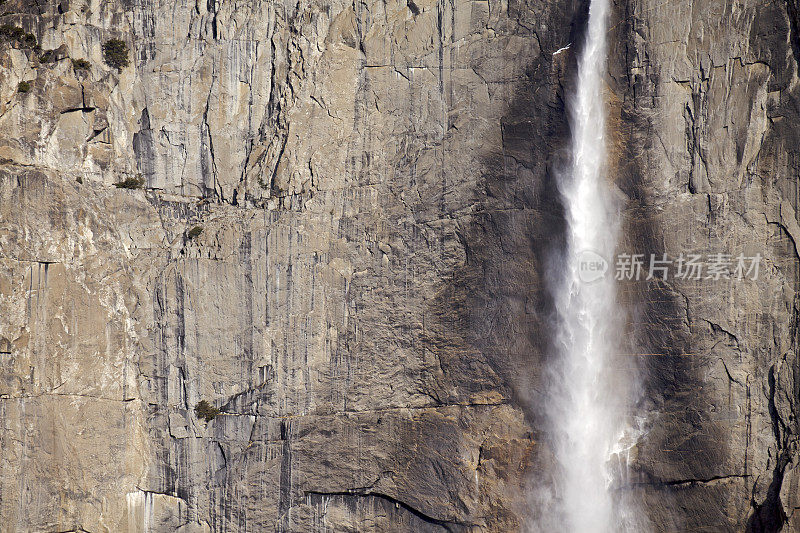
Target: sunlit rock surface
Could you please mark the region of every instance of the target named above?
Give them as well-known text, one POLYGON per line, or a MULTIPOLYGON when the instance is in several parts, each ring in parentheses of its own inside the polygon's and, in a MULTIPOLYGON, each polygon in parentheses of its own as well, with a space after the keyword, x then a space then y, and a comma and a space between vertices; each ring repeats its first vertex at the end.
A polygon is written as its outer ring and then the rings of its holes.
MULTIPOLYGON (((5 1, 0 21, 36 35, 41 51, 5 39, 0 47, 0 514, 10 531, 518 531, 538 509, 528 504, 530 479, 550 476, 552 461, 541 425, 540 378, 551 336, 541 278, 564 233, 553 177, 563 167, 567 134, 563 103, 572 85, 575 45, 584 29, 587 3, 577 1, 296 3, 257 1, 5 1), (102 45, 114 37, 129 45, 131 65, 119 71, 104 64, 102 45), (223 412, 207 424, 192 412, 203 399, 223 412), (143 179, 143 189, 116 188, 124 179, 143 179), (71 59, 89 60, 89 70, 74 69, 71 59), (49 49, 55 61, 38 60, 49 49)), ((644 369, 642 412, 649 418, 627 489, 642 495, 657 530, 799 531, 797 460, 797 238, 799 5, 789 2, 616 2, 610 23, 608 92, 613 178, 627 201, 621 248, 643 253, 694 251, 763 254, 758 282, 683 281, 621 285, 637 344, 630 351, 644 369)))

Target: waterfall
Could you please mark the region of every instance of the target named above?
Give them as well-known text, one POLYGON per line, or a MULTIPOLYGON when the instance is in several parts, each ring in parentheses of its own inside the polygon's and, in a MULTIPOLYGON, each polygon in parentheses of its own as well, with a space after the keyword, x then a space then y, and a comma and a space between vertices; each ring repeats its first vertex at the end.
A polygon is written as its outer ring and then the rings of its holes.
POLYGON ((605 107, 603 93, 603 77, 606 61, 606 37, 609 0, 591 0, 586 41, 579 57, 576 89, 568 104, 571 135, 571 168, 561 176, 559 187, 566 216, 566 247, 548 284, 556 308, 554 353, 548 368, 547 414, 556 462, 556 473, 548 497, 549 503, 539 510, 537 531, 554 530, 578 533, 612 533, 643 530, 633 526, 632 514, 611 483, 620 478, 626 468, 625 439, 631 439, 626 421, 632 393, 631 378, 617 361, 624 324, 623 315, 617 302, 612 258, 615 252, 619 210, 606 177, 605 107), (604 260, 608 271, 595 279, 587 279, 580 262, 604 260))

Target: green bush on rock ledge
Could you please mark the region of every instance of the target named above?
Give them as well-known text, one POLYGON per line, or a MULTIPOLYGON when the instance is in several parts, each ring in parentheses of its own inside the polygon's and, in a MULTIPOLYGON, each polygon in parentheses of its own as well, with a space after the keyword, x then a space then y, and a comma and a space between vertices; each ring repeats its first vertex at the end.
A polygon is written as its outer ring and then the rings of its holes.
POLYGON ((208 422, 212 420, 221 413, 221 411, 207 402, 206 400, 202 400, 197 403, 194 409, 197 418, 201 418, 208 422))
POLYGON ((72 63, 73 69, 77 71, 84 70, 89 70, 91 67, 91 63, 84 59, 71 59, 72 63))
POLYGON ((130 64, 128 54, 130 53, 126 43, 119 39, 111 39, 104 44, 103 47, 104 61, 110 66, 120 71, 130 64))
POLYGON ((187 236, 189 239, 193 239, 197 237, 203 232, 203 228, 200 226, 195 226, 190 230, 188 231, 187 236))
POLYGON ((31 90, 31 86, 29 82, 25 81, 21 81, 18 85, 17 90, 20 93, 26 93, 30 91, 31 90))
POLYGON ((140 176, 135 177, 129 177, 121 181, 114 184, 117 188, 130 189, 141 189, 144 184, 144 179, 140 176))
POLYGON ((37 41, 36 36, 30 33, 25 32, 22 28, 4 23, 0 28, 0 40, 12 42, 15 42, 23 48, 28 48, 35 49, 39 48, 37 41))

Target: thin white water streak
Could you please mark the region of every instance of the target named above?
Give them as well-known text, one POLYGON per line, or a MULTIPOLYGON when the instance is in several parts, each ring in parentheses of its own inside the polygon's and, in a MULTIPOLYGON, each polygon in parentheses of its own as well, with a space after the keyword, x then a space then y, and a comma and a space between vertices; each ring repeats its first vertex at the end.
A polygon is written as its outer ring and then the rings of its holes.
POLYGON ((591 0, 586 40, 579 59, 576 90, 569 104, 572 162, 570 171, 562 177, 560 187, 567 225, 566 250, 557 276, 551 286, 557 317, 555 362, 550 369, 551 385, 547 410, 558 468, 553 489, 548 528, 559 523, 559 530, 574 533, 614 533, 636 530, 631 513, 612 486, 628 465, 623 438, 630 433, 625 426, 632 388, 628 382, 631 377, 614 363, 624 325, 616 294, 616 287, 612 274, 586 284, 580 280, 579 267, 581 252, 592 251, 606 258, 613 258, 619 222, 619 210, 606 179, 606 139, 603 82, 606 60, 606 37, 609 0, 591 0))

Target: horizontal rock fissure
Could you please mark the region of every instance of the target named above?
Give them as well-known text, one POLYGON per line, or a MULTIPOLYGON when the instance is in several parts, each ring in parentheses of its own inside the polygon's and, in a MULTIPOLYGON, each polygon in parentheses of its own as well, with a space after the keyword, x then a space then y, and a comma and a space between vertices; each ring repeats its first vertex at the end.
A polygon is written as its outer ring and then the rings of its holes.
POLYGON ((16 396, 6 395, 0 396, 0 400, 9 400, 30 399, 48 397, 55 397, 59 396, 64 397, 78 397, 97 400, 106 401, 126 403, 138 400, 138 398, 111 398, 75 393, 61 393, 45 392, 40 394, 30 395, 22 395, 16 396))
POLYGON ((451 407, 471 408, 488 407, 496 407, 511 404, 507 401, 491 403, 466 403, 444 404, 425 406, 392 407, 357 410, 352 410, 299 414, 269 415, 262 415, 254 413, 222 412, 217 416, 254 416, 258 418, 268 418, 283 419, 292 418, 315 417, 337 416, 353 414, 383 413, 397 411, 413 411, 436 410, 451 407))
POLYGON ((74 108, 69 108, 61 111, 60 114, 64 114, 76 112, 82 112, 87 113, 92 112, 97 108, 93 107, 76 107, 74 108))
POLYGON ((748 474, 733 474, 729 475, 714 476, 706 478, 690 478, 674 480, 661 480, 642 482, 634 482, 629 485, 635 487, 640 486, 654 486, 658 487, 675 486, 689 486, 699 484, 710 484, 731 479, 746 479, 752 477, 748 474))
POLYGON ((361 489, 353 489, 355 490, 335 491, 328 492, 324 491, 304 491, 305 496, 317 496, 334 497, 338 496, 347 497, 373 497, 388 502, 397 506, 412 514, 418 518, 428 523, 440 526, 450 532, 454 531, 454 527, 459 530, 474 525, 469 523, 456 521, 439 519, 426 514, 421 511, 402 501, 388 495, 382 493, 366 491, 361 489))

